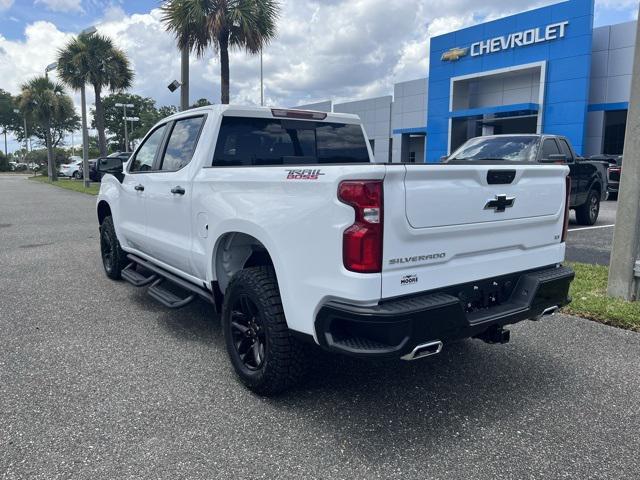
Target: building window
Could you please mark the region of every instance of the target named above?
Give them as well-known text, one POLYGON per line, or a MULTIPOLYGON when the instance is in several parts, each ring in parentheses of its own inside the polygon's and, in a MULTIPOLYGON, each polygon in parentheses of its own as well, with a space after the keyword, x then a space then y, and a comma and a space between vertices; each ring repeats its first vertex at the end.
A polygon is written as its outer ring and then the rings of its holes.
POLYGON ((603 153, 613 155, 621 155, 623 152, 626 124, 627 110, 617 110, 613 111, 606 111, 604 121, 604 130, 603 153))
POLYGON ((409 151, 409 163, 415 163, 416 161, 416 153, 415 151, 411 151, 410 153, 409 151))

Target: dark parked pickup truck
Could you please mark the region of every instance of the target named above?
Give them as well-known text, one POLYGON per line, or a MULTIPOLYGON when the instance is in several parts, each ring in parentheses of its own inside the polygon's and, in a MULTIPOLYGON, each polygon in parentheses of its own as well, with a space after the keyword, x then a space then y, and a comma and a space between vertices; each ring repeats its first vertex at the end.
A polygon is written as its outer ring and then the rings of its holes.
POLYGON ((492 161, 546 163, 554 163, 567 164, 570 169, 571 187, 570 208, 575 210, 577 223, 583 225, 593 225, 597 220, 599 214, 600 202, 606 198, 607 192, 607 172, 605 164, 600 161, 593 161, 577 156, 569 140, 562 136, 542 134, 510 134, 477 137, 470 139, 443 161, 447 163, 488 162, 492 161))
POLYGON ((603 154, 599 155, 590 156, 590 160, 595 161, 605 162, 605 167, 607 168, 608 176, 608 199, 613 200, 617 199, 618 195, 622 165, 622 155, 610 155, 603 154))

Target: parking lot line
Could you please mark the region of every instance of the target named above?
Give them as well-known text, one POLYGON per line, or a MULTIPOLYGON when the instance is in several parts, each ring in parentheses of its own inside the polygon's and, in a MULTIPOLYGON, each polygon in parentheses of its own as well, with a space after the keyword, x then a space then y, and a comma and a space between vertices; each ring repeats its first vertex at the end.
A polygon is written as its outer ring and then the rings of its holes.
POLYGON ((611 224, 607 225, 603 225, 587 227, 581 227, 577 228, 569 229, 569 232, 574 231, 591 230, 595 229, 599 229, 613 227, 616 225, 614 224, 611 224))

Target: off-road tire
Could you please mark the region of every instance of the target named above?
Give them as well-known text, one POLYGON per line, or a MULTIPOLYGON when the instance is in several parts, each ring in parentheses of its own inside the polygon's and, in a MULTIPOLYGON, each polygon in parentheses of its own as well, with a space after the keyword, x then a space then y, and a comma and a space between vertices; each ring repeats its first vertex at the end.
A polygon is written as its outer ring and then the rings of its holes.
POLYGON ((585 203, 575 209, 577 223, 581 225, 591 225, 595 224, 598 218, 600 207, 600 194, 597 190, 591 189, 588 194, 585 203))
POLYGON ((127 265, 126 253, 122 249, 116 235, 112 217, 107 215, 104 219, 100 227, 100 246, 103 265, 106 275, 113 280, 117 280, 121 278, 121 272, 127 265))
POLYGON ((291 335, 287 325, 275 273, 272 267, 261 266, 248 268, 233 275, 225 294, 222 317, 222 328, 229 357, 232 365, 241 382, 257 394, 268 396, 280 393, 297 384, 304 376, 308 369, 308 345, 291 335), (250 369, 241 358, 237 344, 238 330, 232 330, 232 318, 237 318, 237 310, 233 310, 241 300, 248 298, 256 307, 254 316, 260 327, 259 331, 264 334, 264 355, 261 365, 250 369))

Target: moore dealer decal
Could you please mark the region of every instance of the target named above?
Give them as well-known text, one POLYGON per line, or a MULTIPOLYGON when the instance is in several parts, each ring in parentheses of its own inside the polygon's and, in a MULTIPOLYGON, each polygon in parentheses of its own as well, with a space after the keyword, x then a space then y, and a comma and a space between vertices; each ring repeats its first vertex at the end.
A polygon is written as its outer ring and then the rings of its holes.
POLYGON ((414 284, 418 283, 418 276, 414 274, 410 274, 412 275, 405 275, 401 277, 400 284, 403 285, 407 285, 414 284))
POLYGON ((285 171, 289 172, 288 173, 286 179, 289 180, 316 180, 320 178, 318 177, 325 174, 319 169, 289 169, 285 171))
POLYGON ((395 265, 402 264, 413 263, 432 260, 442 259, 446 257, 446 253, 435 253, 437 254, 423 255, 410 257, 394 258, 389 260, 389 265, 395 265))

